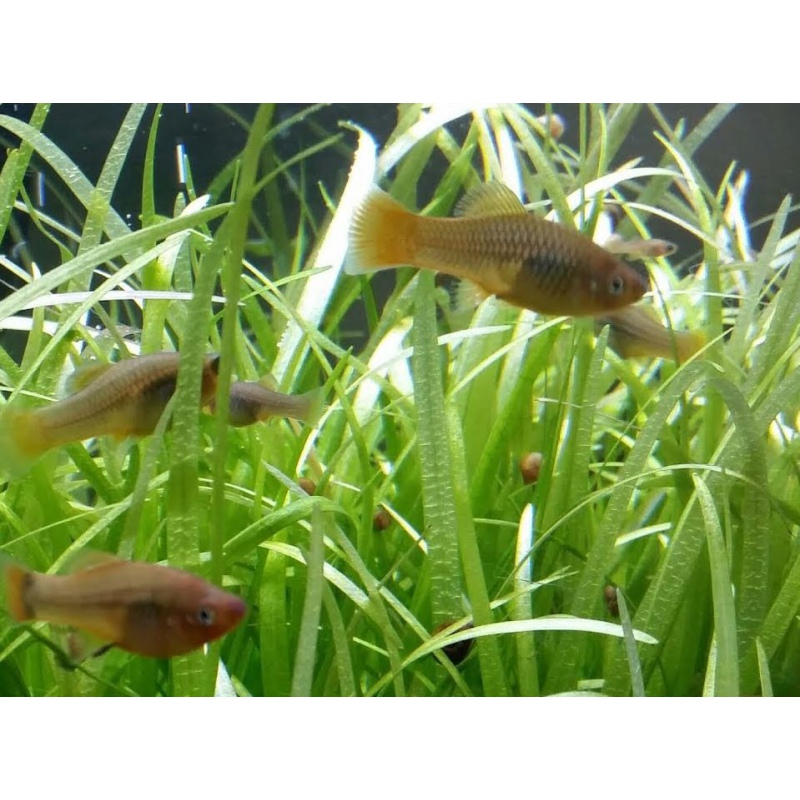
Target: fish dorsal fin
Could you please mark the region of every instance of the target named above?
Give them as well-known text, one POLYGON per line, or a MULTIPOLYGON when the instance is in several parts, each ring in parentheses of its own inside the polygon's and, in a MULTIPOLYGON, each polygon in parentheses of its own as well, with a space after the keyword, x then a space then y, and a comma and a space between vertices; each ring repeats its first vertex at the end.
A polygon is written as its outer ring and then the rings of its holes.
POLYGON ((456 216, 493 216, 519 214, 526 213, 523 205, 514 192, 505 185, 496 181, 480 184, 470 189, 457 205, 455 211, 456 216))
POLYGON ((67 378, 66 385, 67 394, 73 394, 87 387, 110 368, 113 364, 95 360, 91 360, 81 365, 67 378))
POLYGON ((67 573, 72 573, 81 572, 99 567, 122 562, 122 559, 112 554, 105 552, 91 549, 87 549, 79 552, 69 558, 64 571, 67 573))
POLYGON ((205 355, 205 363, 212 371, 215 375, 219 375, 219 368, 221 356, 215 353, 205 355))
POLYGON ((270 373, 266 373, 259 379, 258 383, 263 387, 275 392, 279 391, 279 386, 277 381, 274 376, 270 373))

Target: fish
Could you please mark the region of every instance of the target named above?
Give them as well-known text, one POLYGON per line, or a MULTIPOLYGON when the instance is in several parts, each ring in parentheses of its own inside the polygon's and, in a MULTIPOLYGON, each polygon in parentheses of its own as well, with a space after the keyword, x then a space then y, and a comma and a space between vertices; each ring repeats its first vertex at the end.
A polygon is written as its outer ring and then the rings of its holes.
POLYGON ((436 271, 476 284, 486 296, 493 295, 515 306, 550 315, 591 316, 622 308, 638 301, 649 289, 649 283, 635 268, 616 257, 579 232, 528 213, 516 195, 503 184, 492 182, 473 187, 456 207, 456 218, 429 218, 412 212, 374 185, 354 213, 349 233, 348 254, 344 267, 347 274, 356 275, 407 265, 436 271))
POLYGON ((611 253, 622 254, 638 258, 656 258, 669 256, 675 253, 678 249, 676 244, 670 241, 661 239, 636 239, 626 240, 614 232, 602 243, 602 247, 611 253))
POLYGON ((246 614, 247 606, 242 599, 186 571, 150 563, 124 560, 106 553, 92 553, 80 560, 80 566, 69 574, 57 575, 34 572, 9 560, 4 566, 8 611, 16 622, 41 621, 71 627, 84 634, 106 643, 102 651, 114 647, 145 657, 167 658, 187 653, 223 636, 237 626, 246 614))
MULTIPOLYGON (((233 381, 230 386, 229 407, 229 424, 235 427, 247 426, 274 417, 288 417, 309 423, 318 416, 322 405, 322 390, 315 390, 299 395, 285 394, 272 390, 260 383, 243 381, 233 381)), ((210 405, 213 412, 214 401, 210 405)))
MULTIPOLYGON (((26 470, 32 462, 51 449, 73 442, 107 434, 118 440, 149 435, 153 432, 176 387, 180 356, 178 352, 160 352, 111 363, 91 362, 81 367, 70 376, 68 387, 72 394, 47 406, 34 409, 6 408, 0 417, 0 465, 10 474, 18 474, 26 470)), ((203 406, 212 398, 216 390, 219 356, 207 355, 203 366, 201 396, 203 406)))
POLYGON ((597 318, 596 327, 599 331, 605 324, 610 326, 608 343, 619 356, 626 359, 641 357, 657 357, 675 359, 676 355, 680 362, 685 362, 704 346, 705 338, 701 333, 690 331, 675 331, 663 326, 652 311, 642 306, 634 306, 597 318))

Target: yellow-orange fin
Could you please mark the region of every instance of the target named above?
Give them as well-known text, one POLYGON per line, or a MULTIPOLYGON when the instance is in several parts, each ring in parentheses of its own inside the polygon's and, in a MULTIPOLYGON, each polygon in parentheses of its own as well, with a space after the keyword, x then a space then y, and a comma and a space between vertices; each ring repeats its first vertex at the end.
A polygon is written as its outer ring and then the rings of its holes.
POLYGON ((373 186, 368 192, 354 214, 350 229, 348 252, 343 271, 351 275, 365 274, 409 264, 418 217, 388 194, 373 186))
POLYGON ((456 216, 494 216, 520 214, 526 213, 524 206, 511 189, 499 182, 495 181, 484 184, 479 184, 470 189, 457 205, 455 211, 456 216))
POLYGON ((706 337, 701 333, 695 332, 684 331, 675 333, 676 345, 679 357, 682 362, 686 361, 697 353, 706 343, 706 337))
POLYGON ((50 448, 47 438, 34 412, 26 409, 5 408, 0 415, 0 474, 13 477, 17 477, 27 471, 36 459, 50 448))
POLYGON ((28 588, 33 578, 33 573, 10 561, 6 561, 1 568, 6 586, 6 594, 8 610, 12 618, 18 622, 35 619, 35 612, 27 600, 28 588))

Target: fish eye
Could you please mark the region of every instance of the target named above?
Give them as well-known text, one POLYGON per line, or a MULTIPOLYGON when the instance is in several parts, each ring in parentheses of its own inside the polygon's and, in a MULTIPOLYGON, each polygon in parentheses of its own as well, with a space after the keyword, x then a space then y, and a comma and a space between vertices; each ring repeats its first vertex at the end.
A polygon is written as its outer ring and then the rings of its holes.
POLYGON ((609 282, 608 287, 610 294, 617 296, 622 294, 625 284, 623 277, 619 275, 614 275, 609 282))
POLYGON ((210 609, 205 607, 201 607, 197 613, 197 619, 201 625, 206 626, 210 626, 214 621, 214 612, 210 609))

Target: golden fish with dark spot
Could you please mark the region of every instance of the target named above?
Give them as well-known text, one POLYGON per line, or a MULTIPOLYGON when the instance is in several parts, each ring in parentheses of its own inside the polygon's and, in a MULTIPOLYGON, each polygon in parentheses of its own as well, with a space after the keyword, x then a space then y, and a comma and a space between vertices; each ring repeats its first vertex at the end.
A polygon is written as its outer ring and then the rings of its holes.
POLYGON ((499 183, 490 183, 472 188, 458 206, 456 218, 430 218, 412 213, 380 189, 373 187, 355 213, 350 231, 349 254, 344 270, 350 274, 361 274, 406 265, 437 271, 475 283, 487 295, 494 295, 509 303, 545 314, 579 316, 600 314, 627 306, 641 298, 649 288, 648 283, 638 271, 575 230, 528 213, 511 190, 499 183))

